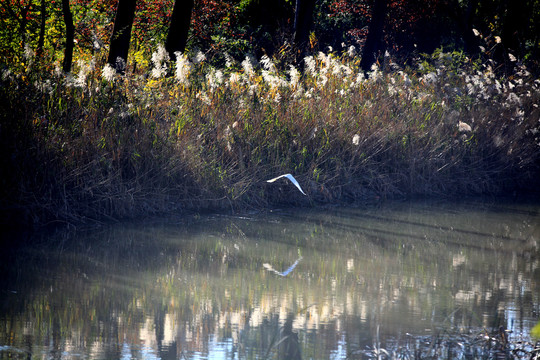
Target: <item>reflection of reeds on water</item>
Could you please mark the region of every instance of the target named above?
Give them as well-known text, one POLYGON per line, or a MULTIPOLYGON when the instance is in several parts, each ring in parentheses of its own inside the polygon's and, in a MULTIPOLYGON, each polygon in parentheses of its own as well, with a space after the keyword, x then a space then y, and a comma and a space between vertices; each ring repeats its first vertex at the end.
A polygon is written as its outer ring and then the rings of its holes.
MULTIPOLYGON (((21 344, 30 333, 35 343, 45 343, 45 334, 55 331, 75 338, 105 324, 105 329, 118 329, 101 334, 94 347, 88 351, 83 343, 77 350, 91 357, 120 338, 127 339, 123 345, 136 351, 143 345, 148 349, 178 345, 181 358, 193 358, 192 354, 208 352, 209 339, 222 338, 240 351, 271 359, 293 358, 299 354, 306 359, 328 359, 339 346, 346 347, 350 358, 491 358, 533 358, 538 355, 537 344, 514 334, 527 328, 527 323, 512 328, 516 333, 479 331, 494 327, 490 309, 514 309, 528 319, 538 301, 535 258, 514 255, 512 263, 506 260, 527 237, 524 232, 539 221, 537 212, 504 213, 504 232, 493 234, 502 216, 500 211, 479 210, 470 204, 465 208, 424 206, 392 209, 338 209, 299 214, 289 210, 286 216, 272 215, 271 220, 221 217, 189 221, 185 228, 170 223, 147 227, 119 226, 110 231, 103 230, 77 242, 57 240, 64 245, 53 257, 50 243, 38 252, 42 261, 33 265, 28 276, 35 280, 37 273, 51 273, 51 263, 60 266, 43 291, 31 297, 32 311, 21 316, 6 335, 15 337, 14 344, 21 344), (436 335, 426 335, 425 328, 443 328, 441 317, 452 320, 448 327, 474 330, 464 333, 438 331, 436 335), (53 315, 59 318, 49 329, 41 320, 53 315), (63 312, 50 312, 48 303, 55 304, 63 312), (503 248, 491 245, 494 241, 506 244, 503 248)), ((17 251, 19 262, 28 271, 29 261, 17 251)), ((509 323, 509 315, 503 313, 500 323, 509 323)), ((86 343, 92 343, 93 335, 83 335, 86 343)), ((22 279, 21 268, 13 267, 22 279)), ((23 296, 20 290, 13 298, 23 296)))
POLYGON ((288 313, 285 321, 278 331, 274 333, 262 359, 270 359, 273 352, 277 352, 279 359, 298 360, 302 359, 301 347, 299 342, 298 333, 293 331, 294 313, 288 313))
POLYGON ((505 359, 540 359, 540 342, 533 342, 529 340, 525 340, 519 336, 511 338, 503 328, 502 333, 500 329, 490 332, 483 330, 475 333, 441 332, 431 336, 409 336, 405 342, 394 341, 389 343, 385 349, 374 346, 372 349, 357 351, 371 358, 384 359, 505 359))

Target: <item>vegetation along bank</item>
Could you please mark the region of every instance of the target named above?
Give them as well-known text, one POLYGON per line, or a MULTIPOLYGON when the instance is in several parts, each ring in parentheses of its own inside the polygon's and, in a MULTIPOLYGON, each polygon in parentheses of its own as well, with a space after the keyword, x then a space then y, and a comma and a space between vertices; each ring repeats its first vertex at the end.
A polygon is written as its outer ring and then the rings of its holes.
POLYGON ((485 49, 499 49, 502 45, 499 36, 484 37, 474 30, 484 51, 472 56, 463 50, 438 48, 428 55, 412 51, 405 60, 386 51, 381 52, 366 73, 360 45, 345 45, 339 48, 307 46, 301 57, 287 47, 271 56, 231 55, 223 49, 219 52, 188 49, 173 55, 159 42, 151 52, 139 52, 120 70, 99 54, 79 56, 68 73, 59 62, 43 62, 27 42, 18 62, 3 64, 0 86, 1 209, 3 221, 42 225, 53 222, 77 223, 99 221, 175 211, 203 209, 258 209, 273 206, 357 202, 418 195, 447 196, 502 194, 535 190, 540 172, 540 80, 526 64, 509 52, 506 64, 485 49), (287 181, 269 184, 264 181, 284 173, 292 173, 309 196, 304 196, 287 181))

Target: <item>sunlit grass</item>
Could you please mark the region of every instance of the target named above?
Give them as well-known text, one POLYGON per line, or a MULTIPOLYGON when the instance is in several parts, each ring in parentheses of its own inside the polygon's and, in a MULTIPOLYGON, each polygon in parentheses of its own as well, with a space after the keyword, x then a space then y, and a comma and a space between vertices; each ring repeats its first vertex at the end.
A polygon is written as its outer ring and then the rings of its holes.
POLYGON ((36 65, 19 74, 4 70, 2 76, 3 146, 12 156, 1 165, 9 175, 2 180, 8 208, 16 207, 36 222, 58 218, 75 220, 112 218, 181 209, 263 207, 276 202, 305 205, 321 202, 372 200, 384 197, 415 195, 445 195, 498 193, 530 185, 538 173, 540 81, 517 61, 511 77, 497 76, 493 59, 469 59, 461 53, 437 53, 417 59, 414 66, 401 67, 388 56, 367 75, 359 69, 359 59, 351 49, 343 53, 318 53, 303 59, 302 68, 264 57, 258 61, 249 57, 237 62, 224 54, 225 67, 216 67, 200 52, 177 55, 173 62, 160 46, 145 66, 128 66, 126 75, 118 75, 100 60, 78 61, 72 74, 41 70, 36 65), (264 180, 283 173, 293 173, 310 197, 297 196, 293 188, 265 184, 264 180))

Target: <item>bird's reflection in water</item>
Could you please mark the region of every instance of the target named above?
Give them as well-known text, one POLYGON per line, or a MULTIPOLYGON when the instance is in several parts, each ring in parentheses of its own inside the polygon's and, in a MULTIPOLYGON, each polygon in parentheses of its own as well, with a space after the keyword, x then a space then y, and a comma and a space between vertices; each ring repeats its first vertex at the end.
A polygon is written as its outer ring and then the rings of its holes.
POLYGON ((270 264, 266 263, 263 264, 263 267, 267 270, 276 274, 284 277, 291 273, 302 259, 302 256, 300 256, 289 268, 282 272, 280 272, 274 269, 270 264))

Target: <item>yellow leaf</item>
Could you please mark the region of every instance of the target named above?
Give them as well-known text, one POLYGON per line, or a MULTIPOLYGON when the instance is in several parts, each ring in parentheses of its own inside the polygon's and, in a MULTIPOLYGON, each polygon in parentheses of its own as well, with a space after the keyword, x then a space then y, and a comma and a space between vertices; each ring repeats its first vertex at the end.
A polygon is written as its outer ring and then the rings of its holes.
POLYGON ((540 339, 540 321, 531 329, 531 333, 532 337, 539 339, 540 339))

